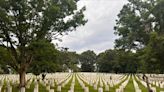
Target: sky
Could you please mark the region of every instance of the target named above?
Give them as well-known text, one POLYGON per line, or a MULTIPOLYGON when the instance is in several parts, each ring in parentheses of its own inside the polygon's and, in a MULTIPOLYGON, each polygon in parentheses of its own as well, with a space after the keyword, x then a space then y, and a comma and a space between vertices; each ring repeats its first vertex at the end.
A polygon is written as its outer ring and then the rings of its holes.
POLYGON ((89 21, 83 26, 81 26, 77 28, 77 30, 70 33, 69 34, 62 37, 62 42, 57 42, 60 48, 61 47, 65 47, 69 48, 69 51, 76 51, 77 53, 81 53, 87 50, 92 50, 97 54, 102 52, 108 49, 113 49, 114 47, 114 40, 119 37, 117 37, 114 33, 114 31, 113 29, 116 23, 115 20, 117 19, 117 15, 118 15, 123 6, 123 5, 127 3, 127 0, 80 0, 77 5, 78 5, 78 8, 80 8, 84 6, 86 6, 86 11, 84 12, 85 16, 85 18, 89 21))

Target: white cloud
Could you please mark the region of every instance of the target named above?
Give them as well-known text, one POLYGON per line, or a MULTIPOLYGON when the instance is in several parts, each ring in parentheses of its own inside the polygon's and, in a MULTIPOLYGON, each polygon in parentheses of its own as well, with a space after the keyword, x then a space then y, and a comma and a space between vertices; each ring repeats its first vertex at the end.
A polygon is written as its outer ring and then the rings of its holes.
POLYGON ((70 33, 70 34, 63 37, 63 41, 59 43, 59 46, 63 47, 67 47, 72 51, 76 51, 79 53, 80 53, 86 50, 93 50, 97 53, 101 52, 107 49, 110 49, 114 47, 114 41, 117 37, 114 33, 113 26, 114 28, 116 17, 117 19, 117 15, 122 8, 122 7, 126 2, 127 4, 127 0, 81 0, 78 4, 79 7, 86 6, 85 16, 88 20, 88 21, 85 26, 83 26, 76 29, 78 30, 70 33))

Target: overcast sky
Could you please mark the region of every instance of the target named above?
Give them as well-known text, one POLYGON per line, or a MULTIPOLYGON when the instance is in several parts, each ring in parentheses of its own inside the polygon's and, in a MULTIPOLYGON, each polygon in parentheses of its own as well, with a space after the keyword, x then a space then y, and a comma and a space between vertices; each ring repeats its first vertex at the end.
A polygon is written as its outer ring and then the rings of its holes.
POLYGON ((112 49, 114 46, 114 41, 117 37, 118 36, 114 35, 114 31, 113 28, 115 24, 115 20, 117 19, 117 15, 121 9, 122 9, 123 5, 127 3, 127 0, 82 0, 78 2, 78 7, 86 6, 85 16, 88 21, 85 26, 80 26, 82 27, 77 28, 77 31, 72 32, 62 38, 63 41, 58 43, 59 45, 59 47, 68 47, 69 49, 69 51, 75 51, 79 53, 80 53, 87 50, 93 50, 97 53, 99 53, 104 51, 107 49, 112 49))

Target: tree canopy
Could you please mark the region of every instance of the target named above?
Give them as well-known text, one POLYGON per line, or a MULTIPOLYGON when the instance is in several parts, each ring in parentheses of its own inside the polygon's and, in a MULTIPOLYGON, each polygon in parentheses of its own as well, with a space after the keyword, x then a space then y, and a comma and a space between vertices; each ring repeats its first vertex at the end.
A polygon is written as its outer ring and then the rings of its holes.
POLYGON ((63 35, 68 32, 73 31, 79 26, 83 25, 87 22, 85 21, 83 12, 85 11, 85 7, 84 7, 80 9, 77 8, 77 4, 78 0, 39 0, 41 1, 33 0, 1 0, 0 3, 0 46, 5 47, 8 51, 11 58, 11 60, 7 62, 11 67, 15 69, 20 75, 20 86, 23 87, 25 86, 25 73, 28 69, 29 66, 33 60, 34 56, 32 51, 33 47, 30 47, 31 44, 37 42, 41 42, 42 39, 47 39, 45 40, 51 41, 57 39, 57 37, 63 35))
POLYGON ((118 19, 116 20, 115 33, 120 36, 120 38, 116 40, 116 47, 120 48, 129 49, 138 49, 142 48, 148 44, 150 39, 150 33, 154 31, 158 33, 159 34, 163 34, 164 28, 164 20, 163 22, 164 17, 164 13, 163 8, 164 10, 163 4, 164 6, 164 1, 162 0, 128 0, 129 2, 128 4, 124 5, 122 9, 118 15, 118 19))
POLYGON ((84 51, 84 52, 80 54, 80 58, 79 58, 81 66, 81 71, 86 72, 94 72, 95 70, 96 56, 96 55, 93 51, 89 50, 88 51, 84 51))
POLYGON ((115 34, 119 35, 120 38, 115 41, 116 45, 115 44, 116 49, 124 49, 125 51, 129 50, 131 51, 135 50, 138 56, 138 61, 140 61, 144 68, 140 70, 144 70, 141 72, 158 73, 163 73, 163 60, 162 56, 163 50, 163 46, 164 26, 164 10, 163 12, 164 6, 164 1, 162 0, 128 0, 129 2, 128 4, 124 5, 122 9, 118 15, 118 19, 115 21, 117 22, 115 28, 115 34))

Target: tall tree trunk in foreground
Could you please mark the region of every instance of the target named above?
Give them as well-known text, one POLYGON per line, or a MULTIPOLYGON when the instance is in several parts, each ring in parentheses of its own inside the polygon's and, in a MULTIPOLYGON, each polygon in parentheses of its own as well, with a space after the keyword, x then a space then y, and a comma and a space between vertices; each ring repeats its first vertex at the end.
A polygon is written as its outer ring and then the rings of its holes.
POLYGON ((25 70, 21 70, 19 74, 21 76, 19 77, 20 83, 20 88, 23 87, 25 87, 26 81, 26 71, 25 70))
POLYGON ((19 82, 20 80, 19 88, 19 92, 25 92, 26 80, 26 71, 25 67, 21 67, 23 68, 20 68, 19 75, 19 82))

